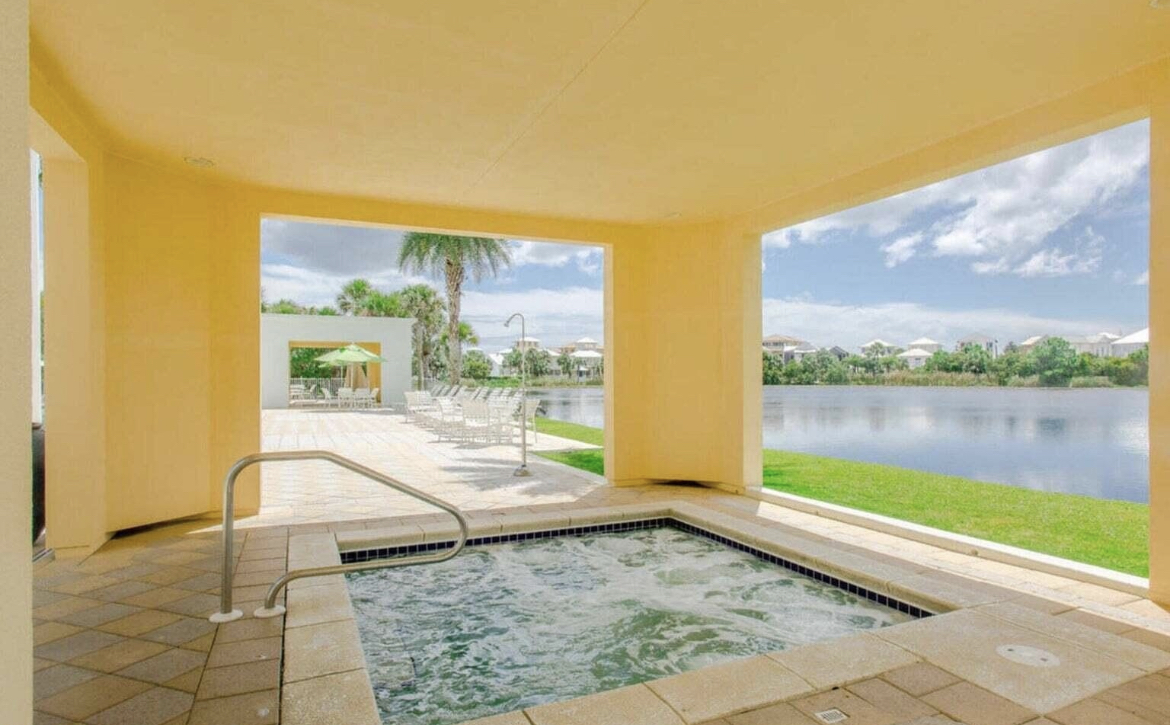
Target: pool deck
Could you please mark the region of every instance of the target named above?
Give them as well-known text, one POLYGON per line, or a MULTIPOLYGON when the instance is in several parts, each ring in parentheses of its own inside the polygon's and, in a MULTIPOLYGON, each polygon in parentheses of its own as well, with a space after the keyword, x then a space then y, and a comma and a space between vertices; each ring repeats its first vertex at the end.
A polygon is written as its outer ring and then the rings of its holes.
MULTIPOLYGON (((611 487, 592 475, 533 456, 531 478, 515 479, 516 446, 468 446, 434 442, 434 435, 383 412, 265 411, 264 449, 327 448, 457 504, 470 513, 475 535, 539 530, 666 514, 943 614, 870 633, 710 667, 665 679, 478 721, 486 725, 595 725, 640 723, 746 725, 816 725, 816 713, 836 708, 848 715, 847 725, 966 723, 970 725, 1146 725, 1170 722, 1170 613, 1133 594, 950 551, 762 501, 696 486, 611 487), (995 652, 1002 645, 1027 645, 1056 656, 1039 668, 1011 662, 995 652)), ((37 567, 34 585, 36 725, 373 725, 378 719, 346 587, 339 577, 299 580, 289 587, 287 616, 262 621, 251 616, 271 581, 288 569, 339 561, 339 550, 450 539, 452 524, 420 503, 324 463, 273 463, 262 471, 263 509, 238 523, 234 599, 246 618, 216 627, 205 619, 218 605, 220 549, 215 521, 186 521, 116 538, 84 560, 60 560, 37 567)), ((540 435, 541 449, 580 446, 540 435)))

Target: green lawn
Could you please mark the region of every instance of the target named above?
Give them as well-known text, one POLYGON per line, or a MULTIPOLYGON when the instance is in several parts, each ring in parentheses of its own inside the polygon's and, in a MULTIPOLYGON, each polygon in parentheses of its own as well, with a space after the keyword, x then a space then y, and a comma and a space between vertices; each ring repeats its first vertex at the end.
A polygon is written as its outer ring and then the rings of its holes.
MULTIPOLYGON (((772 450, 764 450, 764 485, 768 488, 1095 565, 1135 575, 1148 576, 1148 505, 1102 500, 1081 496, 1036 491, 883 465, 772 450)), ((539 431, 601 445, 602 430, 540 418, 539 431)), ((603 471, 603 453, 599 450, 541 453, 546 457, 600 475, 603 471)))
POLYGON ((602 429, 537 416, 536 423, 538 432, 543 433, 599 446, 604 445, 604 435, 602 429))

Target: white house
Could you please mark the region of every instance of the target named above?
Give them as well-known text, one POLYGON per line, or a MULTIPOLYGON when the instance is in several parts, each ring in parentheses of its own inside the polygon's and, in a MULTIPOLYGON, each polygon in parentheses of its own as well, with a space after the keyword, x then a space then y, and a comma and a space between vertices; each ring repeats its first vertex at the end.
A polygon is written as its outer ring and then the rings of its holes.
POLYGON ((1079 353, 1086 353, 1100 357, 1108 357, 1112 355, 1112 344, 1121 337, 1120 336, 1105 332, 1101 332, 1094 335, 1078 338, 1070 338, 1069 341, 1073 348, 1079 353))
POLYGON ((806 357, 814 355, 819 351, 819 349, 807 343, 794 347, 790 350, 785 350, 785 361, 801 362, 806 357))
POLYGON ((1049 339, 1050 335, 1035 335, 1026 339, 1018 345, 1018 349, 1022 352, 1029 352, 1042 342, 1049 339))
POLYGON ((987 351, 993 358, 998 356, 998 345, 997 340, 981 333, 973 333, 958 340, 955 348, 956 352, 960 351, 968 345, 977 345, 987 351))
POLYGON ((919 348, 912 348, 900 354, 897 357, 906 361, 909 369, 917 369, 923 367, 928 359, 932 356, 933 353, 919 348))
POLYGON ((887 342, 881 339, 874 339, 861 346, 861 353, 868 354, 872 351, 878 352, 896 348, 893 344, 887 342))
POLYGON ((529 350, 541 349, 540 340, 532 337, 521 337, 514 348, 522 352, 526 352, 529 350))
POLYGON ((599 375, 603 358, 603 354, 595 350, 577 350, 570 355, 573 362, 573 368, 578 378, 594 377, 599 375))
POLYGON ((907 349, 917 349, 932 353, 941 350, 944 345, 928 337, 922 337, 908 343, 907 349))
POLYGON ((1111 354, 1115 357, 1124 357, 1136 352, 1149 345, 1149 327, 1138 331, 1117 339, 1111 344, 1111 354))
POLYGON ((786 349, 794 349, 798 347, 808 345, 807 341, 790 336, 775 334, 763 337, 763 346, 765 350, 771 353, 784 353, 786 349))

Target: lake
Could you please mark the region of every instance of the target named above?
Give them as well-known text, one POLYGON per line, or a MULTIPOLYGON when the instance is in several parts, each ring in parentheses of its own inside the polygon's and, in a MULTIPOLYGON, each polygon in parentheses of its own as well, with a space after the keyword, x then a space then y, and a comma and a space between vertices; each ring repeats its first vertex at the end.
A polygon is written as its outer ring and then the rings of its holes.
MULTIPOLYGON (((1041 490, 1139 502, 1148 502, 1148 392, 1143 389, 1052 389, 833 386, 768 386, 764 387, 763 447, 892 465, 1041 490)), ((604 425, 603 390, 596 388, 539 390, 549 417, 599 427, 604 425)))

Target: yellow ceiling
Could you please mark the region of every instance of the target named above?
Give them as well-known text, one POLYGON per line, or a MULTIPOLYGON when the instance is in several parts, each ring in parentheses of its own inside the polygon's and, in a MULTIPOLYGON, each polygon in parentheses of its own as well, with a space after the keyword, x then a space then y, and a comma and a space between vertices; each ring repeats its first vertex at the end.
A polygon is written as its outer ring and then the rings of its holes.
POLYGON ((711 218, 741 213, 1170 54, 1170 10, 1152 10, 1145 0, 295 0, 32 0, 33 50, 73 88, 116 148, 132 157, 182 168, 186 156, 208 157, 217 165, 198 173, 297 190, 620 221, 711 218))

